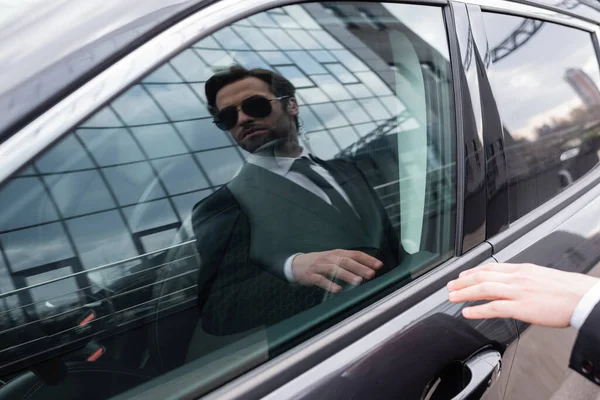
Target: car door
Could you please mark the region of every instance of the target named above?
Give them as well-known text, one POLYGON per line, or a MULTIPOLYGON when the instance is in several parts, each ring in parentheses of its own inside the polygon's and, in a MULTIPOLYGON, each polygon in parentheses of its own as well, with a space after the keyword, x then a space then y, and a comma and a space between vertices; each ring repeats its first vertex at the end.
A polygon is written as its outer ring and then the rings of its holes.
MULTIPOLYGON (((450 305, 444 285, 461 271, 492 260, 492 246, 486 241, 487 211, 497 192, 487 190, 489 157, 483 135, 490 108, 482 107, 486 81, 479 48, 468 15, 445 3, 305 2, 228 0, 212 3, 131 52, 1 144, 0 229, 3 321, 0 395, 9 398, 105 398, 120 394, 126 398, 257 397, 300 397, 503 398, 518 333, 513 320, 467 321, 461 315, 462 305, 450 305), (296 204, 309 226, 289 213, 272 213, 272 220, 291 221, 281 231, 266 219, 248 218, 251 223, 205 225, 191 210, 218 207, 211 221, 237 207, 246 213, 253 198, 236 197, 242 206, 223 206, 222 197, 256 158, 213 124, 205 81, 235 63, 249 69, 258 67, 276 72, 293 84, 299 111, 298 143, 324 165, 346 165, 365 186, 358 196, 345 186, 351 205, 365 224, 378 226, 381 215, 387 228, 368 237, 382 237, 376 255, 397 247, 385 274, 356 286, 345 285, 341 293, 306 294, 302 286, 257 267, 249 248, 297 249, 285 255, 330 249, 322 242, 302 248, 279 242, 296 232, 295 241, 305 243, 330 227, 311 217, 324 207, 312 197, 292 198, 283 189, 298 190, 282 179, 268 189, 296 204), (216 242, 226 255, 219 261, 206 249, 216 242), (361 214, 364 198, 374 201, 371 214, 361 214)), ((259 196, 250 187, 241 194, 259 196)), ((258 179, 252 188, 265 184, 258 179)))
MULTIPOLYGON (((517 7, 507 4, 492 9, 482 4, 478 19, 486 33, 491 55, 487 69, 491 79, 490 101, 497 102, 504 130, 507 171, 508 204, 511 226, 488 240, 494 249, 494 258, 499 262, 528 262, 568 271, 598 275, 600 240, 598 233, 598 163, 600 152, 598 110, 600 98, 600 72, 598 64, 598 26, 554 12, 528 7, 517 7), (563 49, 560 54, 556 52, 557 47, 563 49)), ((574 328, 554 329, 535 327, 519 322, 520 338, 506 394, 507 398, 545 399, 550 398, 595 398, 598 394, 597 386, 568 368, 570 354, 577 332, 574 328)), ((579 372, 580 366, 571 366, 579 372)))

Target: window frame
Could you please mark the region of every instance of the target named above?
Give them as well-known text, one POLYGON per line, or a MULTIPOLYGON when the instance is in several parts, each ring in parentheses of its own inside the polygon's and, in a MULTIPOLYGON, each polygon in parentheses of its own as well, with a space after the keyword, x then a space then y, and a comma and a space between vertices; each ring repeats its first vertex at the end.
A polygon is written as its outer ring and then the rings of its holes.
MULTIPOLYGON (((158 35, 109 67, 44 113, 0 145, 0 188, 12 176, 45 150, 62 139, 75 127, 137 83, 145 76, 194 43, 235 21, 275 7, 297 4, 299 0, 225 0, 206 7, 158 35)), ((345 320, 278 357, 267 362, 260 369, 269 369, 280 364, 282 358, 287 359, 289 368, 296 374, 330 355, 424 298, 443 286, 457 271, 469 268, 490 257, 491 247, 483 243, 465 259, 452 258, 437 266, 433 270, 374 304, 363 309, 345 320), (291 362, 298 351, 302 353, 303 362, 291 362), (333 341, 333 331, 339 340, 333 341)), ((397 2, 441 7, 446 23, 446 32, 450 31, 451 25, 447 0, 410 1, 397 2)), ((224 377, 209 383, 214 389, 226 382, 227 378, 244 378, 242 377, 224 377)), ((460 141, 455 118, 451 116, 452 123, 460 141)), ((462 197, 459 183, 454 196, 462 197)), ((456 224, 462 214, 462 209, 457 209, 456 224)), ((453 75, 452 89, 457 93, 456 82, 453 75)), ((270 385, 279 385, 281 380, 272 380, 270 385)), ((202 393, 213 389, 203 386, 202 393)), ((261 384, 261 392, 270 386, 261 384)), ((155 386, 162 378, 150 383, 155 386)), ((185 388, 191 390, 198 389, 198 386, 185 388)), ((461 167, 456 166, 458 177, 461 167)), ((451 55, 453 45, 449 43, 451 55)), ((457 68, 452 64, 453 71, 457 68)))
MULTIPOLYGON (((509 227, 485 239, 493 246, 495 255, 518 241, 520 248, 525 248, 533 244, 537 239, 530 236, 525 240, 519 240, 536 227, 552 218, 561 211, 594 188, 600 183, 600 162, 582 177, 545 202, 537 206, 531 211, 510 223, 509 227)), ((573 28, 590 33, 597 60, 600 66, 600 21, 594 22, 574 13, 570 13, 564 10, 554 9, 550 6, 539 5, 535 6, 509 2, 502 0, 468 0, 468 5, 477 6, 479 13, 488 12, 518 17, 530 18, 561 25, 569 28, 573 28)), ((497 104, 492 91, 486 95, 497 104)), ((487 219, 495 218, 488 208, 487 213, 487 219)), ((505 150, 506 145, 502 136, 502 145, 505 150)), ((505 212, 508 221, 508 203, 505 212)), ((500 110, 496 106, 496 111, 500 116, 500 110)), ((492 63, 488 67, 493 69, 492 63)))
MULTIPOLYGON (((58 142, 75 127, 137 83, 145 76, 163 65, 167 61, 202 38, 207 36, 239 19, 248 17, 269 9, 298 3, 298 0, 225 0, 207 6, 153 38, 121 59, 55 105, 0 145, 0 158, 2 166, 0 170, 0 188, 12 176, 49 147, 58 142)), ((372 305, 365 308, 331 328, 301 344, 298 348, 307 350, 312 354, 304 359, 313 363, 323 359, 390 319, 398 312, 416 304, 432 292, 433 288, 440 289, 455 272, 456 268, 465 269, 489 258, 492 248, 488 245, 483 245, 471 253, 467 261, 450 258, 413 282, 372 305), (342 333, 340 340, 332 341, 331 332, 342 333), (415 284, 427 290, 409 290, 415 284), (328 350, 318 349, 318 343, 326 344, 328 350), (381 306, 385 303, 394 307, 381 306), (357 317, 361 321, 356 325, 357 317)), ((436 6, 442 9, 447 33, 452 26, 446 0, 412 1, 391 2, 436 6)), ((289 351, 269 361, 261 367, 270 368, 281 361, 281 357, 290 359, 289 351)), ((216 388, 234 376, 209 382, 211 387, 203 386, 202 392, 216 388)), ((297 373, 309 366, 303 362, 289 366, 297 373)), ((457 133, 456 120, 452 114, 451 121, 457 133)), ((459 183, 455 196, 462 197, 459 183)), ((458 210, 455 222, 459 220, 462 210, 458 210)), ((456 85, 453 80, 452 89, 456 94, 456 85)), ((272 384, 280 384, 276 379, 272 384)), ((193 390, 198 386, 186 388, 193 390)))
MULTIPOLYGON (((76 126, 172 57, 198 40, 235 21, 275 7, 297 4, 300 0, 224 0, 205 7, 155 37, 112 65, 44 113, 0 145, 0 187, 14 174, 44 150, 59 140, 76 126)), ((213 394, 255 395, 264 394, 288 380, 290 373, 296 376, 422 300, 444 286, 446 282, 459 273, 488 259, 497 246, 506 245, 519 236, 545 215, 547 220, 556 211, 565 207, 572 198, 579 197, 600 182, 600 174, 597 167, 593 176, 589 174, 536 211, 534 215, 527 215, 530 224, 509 229, 488 242, 482 241, 467 254, 448 260, 413 282, 282 355, 239 377, 213 394)), ((461 65, 457 62, 458 46, 453 17, 447 0, 398 1, 388 0, 392 2, 438 6, 443 9, 449 41, 456 117, 464 106, 460 91, 464 86, 459 77, 461 65)), ((460 238, 464 211, 464 164, 456 162, 456 234, 460 238)), ((542 9, 498 0, 474 0, 472 4, 486 3, 481 10, 492 8, 495 12, 510 10, 517 12, 524 6, 538 19, 542 9)), ((463 129, 458 117, 453 123, 457 137, 456 160, 464 160, 463 129)), ((596 49, 600 40, 600 27, 573 18, 567 21, 580 28, 583 24, 596 35, 596 49)), ((193 385, 192 373, 187 376, 191 385, 184 388, 188 395, 199 395, 207 391, 198 392, 198 384, 193 385)), ((548 11, 544 14, 550 21, 565 24, 563 14, 548 11)), ((150 383, 155 387, 172 375, 168 374, 150 383)), ((462 254, 462 240, 456 240, 456 255, 462 254)))

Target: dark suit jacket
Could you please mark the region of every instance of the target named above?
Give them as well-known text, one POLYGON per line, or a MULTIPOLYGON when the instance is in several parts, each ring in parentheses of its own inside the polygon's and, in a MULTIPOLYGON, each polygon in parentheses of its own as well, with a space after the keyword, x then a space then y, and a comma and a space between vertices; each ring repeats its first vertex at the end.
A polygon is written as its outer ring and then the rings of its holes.
POLYGON ((333 176, 350 198, 361 220, 345 218, 332 207, 309 191, 281 176, 250 163, 246 163, 238 175, 231 181, 212 195, 195 205, 191 216, 201 261, 198 286, 203 329, 212 334, 232 334, 265 325, 271 325, 322 302, 325 294, 322 289, 290 284, 284 276, 283 267, 286 259, 293 254, 314 252, 337 249, 360 250, 381 260, 385 264, 379 275, 397 266, 404 254, 397 236, 374 190, 370 187, 361 171, 348 161, 336 160, 327 162, 316 160, 333 176))
POLYGON ((600 385, 600 302, 594 308, 579 331, 577 338, 572 351, 569 366, 596 384, 600 385))

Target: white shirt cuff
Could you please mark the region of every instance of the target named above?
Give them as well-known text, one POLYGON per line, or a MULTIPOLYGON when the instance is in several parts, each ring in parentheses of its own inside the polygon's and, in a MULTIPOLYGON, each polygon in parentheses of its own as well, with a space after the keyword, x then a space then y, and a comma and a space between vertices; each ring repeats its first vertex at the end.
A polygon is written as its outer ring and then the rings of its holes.
POLYGON ((289 283, 296 283, 294 276, 293 277, 292 264, 294 259, 297 255, 304 254, 302 253, 297 253, 287 258, 284 264, 284 274, 289 283))
POLYGON ((580 329, 589 315, 596 305, 600 300, 600 282, 598 282, 583 296, 577 305, 570 319, 570 325, 576 328, 576 329, 580 329))

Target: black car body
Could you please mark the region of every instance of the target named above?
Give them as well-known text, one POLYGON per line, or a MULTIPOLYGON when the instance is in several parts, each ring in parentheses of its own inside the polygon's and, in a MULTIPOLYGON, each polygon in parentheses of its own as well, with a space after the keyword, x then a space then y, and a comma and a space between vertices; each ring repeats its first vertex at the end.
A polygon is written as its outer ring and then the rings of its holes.
MULTIPOLYGON (((594 0, 510 2, 501 0, 390 2, 255 0, 172 0, 136 2, 96 1, 22 4, 24 11, 0 24, 0 399, 75 398, 362 398, 441 399, 446 398, 533 399, 596 390, 590 382, 565 370, 575 331, 548 332, 510 319, 471 321, 461 317, 462 306, 449 303, 445 285, 462 271, 483 263, 529 262, 575 272, 599 274, 600 248, 600 3, 594 0), (297 86, 303 124, 302 143, 320 158, 351 160, 372 186, 409 255, 391 272, 336 296, 324 295, 322 302, 290 318, 233 335, 213 335, 203 329, 197 280, 204 262, 192 226, 192 207, 229 182, 249 156, 212 124, 202 87, 211 74, 232 63, 275 69, 297 86)), ((260 282, 256 290, 274 309, 281 306, 277 296, 261 292, 260 282)))

